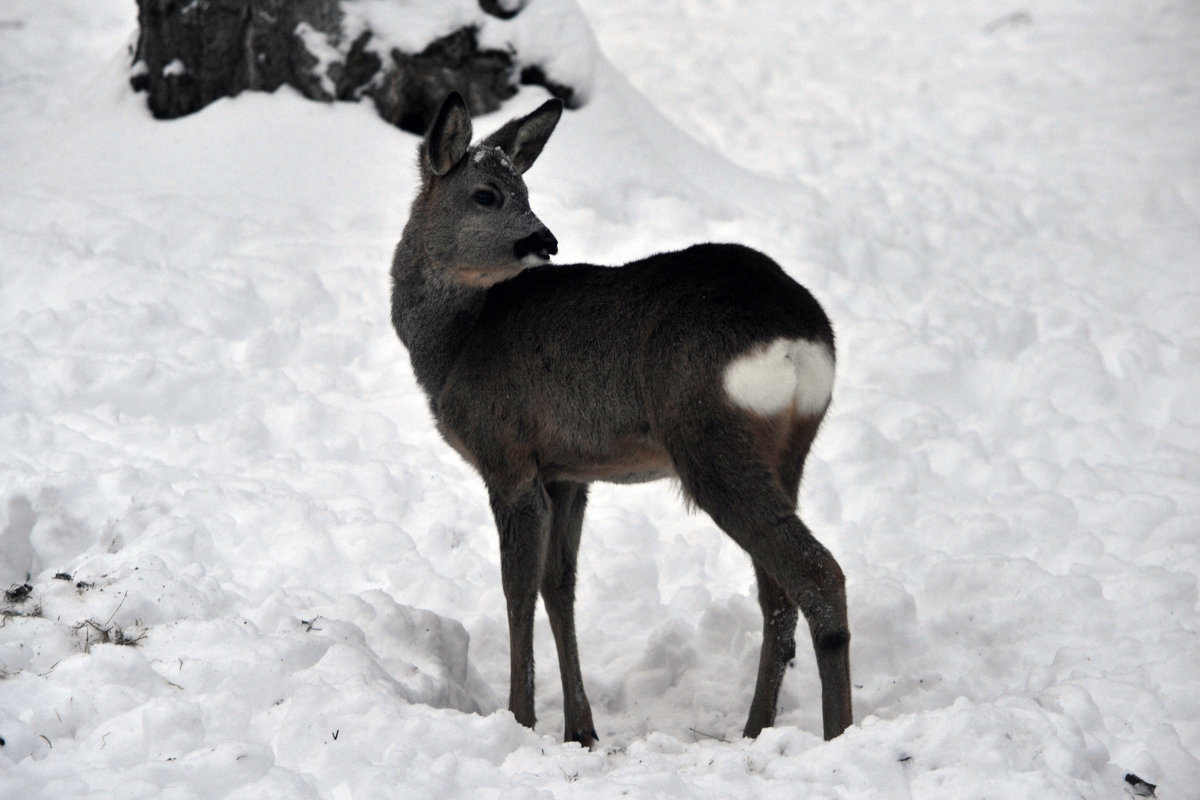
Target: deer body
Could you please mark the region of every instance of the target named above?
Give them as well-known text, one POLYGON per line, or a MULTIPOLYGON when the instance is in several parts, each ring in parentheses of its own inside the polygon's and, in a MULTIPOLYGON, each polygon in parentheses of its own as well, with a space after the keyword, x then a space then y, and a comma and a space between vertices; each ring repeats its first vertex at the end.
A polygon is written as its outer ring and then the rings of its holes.
POLYGON ((556 638, 562 676, 567 739, 593 746, 597 738, 582 681, 574 629, 575 562, 589 481, 636 482, 673 476, 688 496, 751 555, 765 620, 763 650, 746 736, 773 723, 781 678, 793 653, 798 607, 809 622, 822 681, 825 736, 831 739, 851 723, 844 580, 837 564, 794 514, 804 460, 831 397, 834 364, 833 332, 814 297, 762 253, 736 245, 701 245, 615 267, 587 265, 542 266, 557 243, 529 208, 522 175, 541 151, 562 110, 556 100, 508 124, 478 145, 470 146, 471 124, 461 99, 453 94, 444 104, 420 149, 423 183, 393 260, 393 320, 443 436, 483 477, 500 536, 501 568, 510 626, 510 708, 521 723, 534 725, 532 619, 540 591, 556 638))

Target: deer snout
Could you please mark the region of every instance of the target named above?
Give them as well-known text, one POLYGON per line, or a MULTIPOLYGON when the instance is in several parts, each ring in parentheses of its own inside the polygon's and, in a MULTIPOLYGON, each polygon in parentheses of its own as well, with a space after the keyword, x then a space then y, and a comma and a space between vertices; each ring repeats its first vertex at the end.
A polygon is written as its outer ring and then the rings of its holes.
POLYGON ((535 266, 549 262, 550 256, 557 253, 557 239, 547 228, 543 227, 533 233, 517 241, 514 246, 514 255, 516 259, 529 266, 535 266))

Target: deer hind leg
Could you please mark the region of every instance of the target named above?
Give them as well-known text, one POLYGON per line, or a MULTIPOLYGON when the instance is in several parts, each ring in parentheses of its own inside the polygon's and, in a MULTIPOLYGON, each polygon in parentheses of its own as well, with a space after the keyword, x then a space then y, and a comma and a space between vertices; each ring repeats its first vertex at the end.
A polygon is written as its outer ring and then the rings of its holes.
POLYGON ((549 484, 547 488, 551 503, 552 515, 541 586, 542 595, 556 643, 563 687, 565 730, 564 740, 577 742, 586 747, 594 747, 598 740, 593 724, 590 706, 584 689, 575 632, 574 609, 577 556, 587 495, 587 484, 562 482, 549 484))
MULTIPOLYGON (((835 559, 814 538, 813 542, 827 556, 829 572, 827 601, 832 605, 831 616, 837 621, 828 628, 813 625, 812 620, 816 614, 805 613, 809 621, 822 687, 822 702, 825 739, 833 739, 852 723, 851 692, 849 658, 849 629, 847 615, 844 576, 835 559)), ((800 418, 791 429, 783 456, 777 468, 781 482, 788 494, 793 508, 797 506, 800 482, 806 458, 820 424, 820 418, 800 418)), ((812 533, 797 519, 810 539, 812 533)))
MULTIPOLYGON (((755 691, 744 735, 752 738, 774 724, 783 677, 795 654, 795 631, 798 619, 798 606, 762 564, 755 561, 754 566, 763 618, 763 640, 755 691)), ((790 412, 774 420, 758 420, 754 426, 759 452, 768 454, 778 480, 793 508, 797 505, 804 464, 821 419, 802 417, 790 412)))
POLYGON ((505 491, 489 485, 490 501, 499 534, 502 584, 507 604, 510 644, 510 682, 509 707, 519 723, 531 728, 535 726, 534 692, 533 623, 539 584, 541 580, 551 518, 548 496, 540 481, 534 480, 513 490, 505 491))
MULTIPOLYGON (((792 474, 798 485, 799 467, 784 477, 773 466, 777 453, 766 453, 753 421, 732 409, 716 410, 685 425, 669 446, 684 492, 748 553, 756 565, 803 613, 808 623, 821 680, 824 737, 831 740, 851 724, 849 661, 849 635, 843 572, 834 558, 795 514, 795 491, 789 479, 792 474)), ((768 717, 765 706, 777 699, 776 665, 760 664, 760 677, 746 730, 750 732, 768 717)), ((771 644, 764 644, 763 657, 779 660, 787 651, 782 629, 770 630, 768 620, 763 627, 771 636, 771 644)), ((787 606, 768 584, 764 614, 787 606)), ((815 432, 817 422, 809 420, 810 432, 815 432)))
POLYGON ((755 690, 743 736, 756 738, 762 730, 774 724, 782 681, 788 665, 795 656, 795 631, 798 619, 797 606, 769 573, 756 561, 754 565, 758 586, 759 600, 763 615, 763 638, 755 690))

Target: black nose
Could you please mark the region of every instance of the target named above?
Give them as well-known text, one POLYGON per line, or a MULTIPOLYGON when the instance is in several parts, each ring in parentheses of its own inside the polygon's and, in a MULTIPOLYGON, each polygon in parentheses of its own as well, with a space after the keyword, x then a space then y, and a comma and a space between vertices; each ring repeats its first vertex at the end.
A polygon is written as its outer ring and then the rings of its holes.
POLYGON ((530 255, 546 260, 552 255, 557 253, 557 238, 545 227, 517 241, 514 247, 514 254, 518 261, 530 255))

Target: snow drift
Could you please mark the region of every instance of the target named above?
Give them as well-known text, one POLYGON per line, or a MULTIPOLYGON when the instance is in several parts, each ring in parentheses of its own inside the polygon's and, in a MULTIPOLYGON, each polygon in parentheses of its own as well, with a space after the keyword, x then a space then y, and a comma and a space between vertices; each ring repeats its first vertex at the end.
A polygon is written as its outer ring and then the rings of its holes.
MULTIPOLYGON (((0 795, 16 797, 689 797, 1123 797, 1127 771, 1158 785, 1159 798, 1189 798, 1200 784, 1200 334, 1200 142, 1199 15, 1187 2, 1048 2, 1021 16, 998 4, 816 2, 791 11, 769 3, 582 3, 611 62, 589 46, 556 53, 590 76, 590 103, 567 116, 528 180, 535 210, 562 239, 561 259, 614 262, 704 239, 738 240, 768 251, 823 301, 839 332, 839 383, 801 495, 806 519, 847 571, 857 725, 833 743, 821 742, 815 671, 804 648, 786 682, 778 725, 754 742, 737 739, 752 689, 760 626, 748 560, 702 516, 688 516, 667 485, 597 488, 585 527, 578 606, 582 662, 604 749, 592 753, 558 743, 561 713, 552 640, 543 620, 538 628, 539 729, 523 730, 502 707, 508 641, 492 525, 480 482, 437 437, 388 320, 387 265, 415 184, 415 138, 385 126, 363 105, 314 105, 287 91, 217 102, 194 117, 155 123, 127 85, 132 3, 12 0, 0 15, 0 586, 0 795)), ((476 127, 485 130, 545 99, 530 88, 476 127)), ((534 0, 533 9, 583 24, 567 0, 534 0)))

